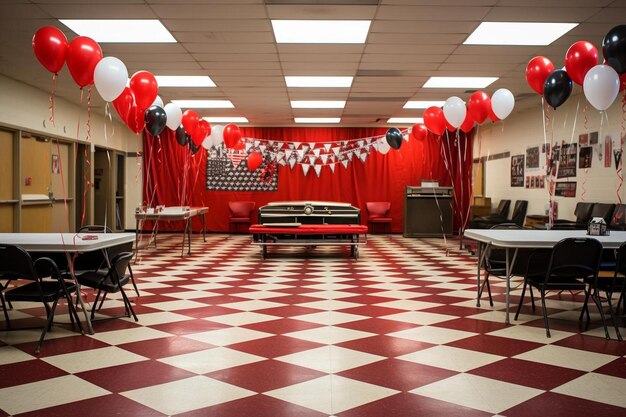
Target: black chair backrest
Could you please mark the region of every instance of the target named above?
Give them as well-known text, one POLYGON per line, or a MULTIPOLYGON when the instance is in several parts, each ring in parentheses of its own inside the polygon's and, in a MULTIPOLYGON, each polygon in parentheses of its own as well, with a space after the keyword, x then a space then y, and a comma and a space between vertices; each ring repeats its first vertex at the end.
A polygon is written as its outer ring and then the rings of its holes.
POLYGON ((504 218, 507 218, 508 214, 510 208, 511 200, 504 199, 500 200, 500 201, 495 214, 504 218))
POLYGON ((595 203, 583 202, 578 202, 575 208, 576 223, 587 223, 590 219, 591 213, 595 203))
POLYGON ((22 279, 35 281, 39 280, 35 270, 33 261, 30 255, 25 250, 18 246, 10 245, 0 245, 0 277, 8 279, 22 279))
MULTIPOLYGON (((131 252, 132 252, 132 250, 133 242, 129 242, 127 243, 126 243, 114 246, 107 249, 108 255, 108 259, 112 261, 116 256, 122 253, 131 252)), ((113 265, 113 263, 110 264, 113 265)))
POLYGON ((575 279, 596 276, 599 269, 602 251, 602 245, 597 239, 589 238, 566 238, 557 243, 552 250, 546 276, 546 283, 552 280, 565 279, 575 279))
POLYGON ((610 225, 614 227, 618 228, 622 230, 626 229, 626 204, 619 204, 615 206, 615 208, 611 220, 610 225))
POLYGON ((85 225, 87 226, 82 226, 78 231, 78 233, 112 233, 112 229, 110 227, 102 225, 85 225))
POLYGON ((133 256, 133 252, 123 252, 116 255, 111 261, 112 269, 111 267, 111 272, 117 275, 117 277, 120 281, 124 277, 129 264, 133 256))
POLYGON ((591 212, 590 218, 599 217, 603 218, 607 225, 610 224, 613 212, 615 208, 615 204, 605 203, 595 203, 591 212))
POLYGON ((515 204, 511 220, 514 223, 520 226, 522 226, 524 222, 526 215, 528 203, 526 200, 517 200, 515 204))

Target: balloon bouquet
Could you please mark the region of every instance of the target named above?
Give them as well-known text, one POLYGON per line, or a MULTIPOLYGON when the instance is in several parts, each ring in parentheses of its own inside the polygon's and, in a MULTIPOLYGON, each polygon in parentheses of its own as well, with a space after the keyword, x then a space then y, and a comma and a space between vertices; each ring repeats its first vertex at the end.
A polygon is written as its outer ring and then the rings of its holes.
MULTIPOLYGON (((601 124, 604 117, 604 112, 612 105, 620 91, 626 87, 626 25, 620 25, 611 29, 603 39, 602 50, 605 61, 599 65, 599 53, 595 46, 587 41, 580 41, 573 43, 566 52, 563 69, 555 69, 553 64, 548 58, 541 56, 534 57, 529 62, 526 69, 526 79, 529 86, 536 92, 541 95, 543 100, 555 110, 567 101, 572 92, 574 83, 580 85, 587 101, 595 108, 601 112, 601 124)), ((548 189, 549 193, 549 220, 548 227, 552 226, 554 218, 554 207, 553 196, 555 179, 551 178, 548 189)), ((547 125, 545 121, 549 119, 548 109, 544 107, 544 144, 547 144, 547 125)), ((619 191, 622 183, 621 172, 621 167, 617 167, 620 183, 618 187, 618 198, 622 203, 619 191)), ((547 158, 547 165, 552 166, 551 155, 547 158)))

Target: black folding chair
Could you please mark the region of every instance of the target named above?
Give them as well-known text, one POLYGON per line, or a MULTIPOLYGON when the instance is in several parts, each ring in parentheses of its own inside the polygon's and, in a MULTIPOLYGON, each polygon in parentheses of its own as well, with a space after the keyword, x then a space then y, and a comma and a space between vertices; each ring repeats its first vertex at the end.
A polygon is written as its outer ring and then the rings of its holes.
MULTIPOLYGON (((542 264, 546 265, 545 272, 535 270, 527 272, 515 318, 517 320, 520 311, 523 304, 526 287, 534 287, 540 292, 544 322, 547 337, 551 337, 549 327, 545 297, 547 292, 553 290, 581 290, 587 292, 587 281, 596 280, 599 268, 602 250, 602 245, 598 240, 590 238, 566 238, 557 243, 549 253, 549 257, 546 263, 546 252, 542 251, 530 253, 528 264, 536 265, 535 268, 542 264)), ((606 336, 609 339, 609 335, 603 311, 597 295, 592 294, 593 298, 601 314, 606 336)))
MULTIPOLYGON (((47 316, 47 322, 43 329, 40 339, 35 351, 39 353, 47 332, 51 328, 56 308, 60 298, 66 298, 71 323, 76 323, 82 333, 82 327, 75 308, 71 299, 71 294, 76 292, 76 286, 73 282, 65 280, 53 260, 49 258, 40 258, 33 262, 31 256, 20 247, 11 245, 2 245, 0 249, 0 267, 2 271, 0 275, 15 280, 24 280, 29 282, 11 289, 4 293, 7 302, 39 302, 44 304, 47 316), (52 279, 43 279, 48 277, 52 279)), ((10 327, 9 317, 5 309, 5 317, 7 321, 7 327, 10 327)))
POLYGON ((110 267, 105 270, 101 269, 94 271, 88 271, 76 276, 80 285, 92 288, 98 290, 91 312, 91 318, 94 318, 97 305, 101 295, 104 297, 107 293, 113 293, 120 292, 124 303, 126 316, 133 317, 135 321, 139 321, 133 309, 130 301, 126 295, 123 287, 130 281, 130 275, 126 273, 129 263, 133 256, 133 252, 123 252, 116 255, 110 262, 110 267))

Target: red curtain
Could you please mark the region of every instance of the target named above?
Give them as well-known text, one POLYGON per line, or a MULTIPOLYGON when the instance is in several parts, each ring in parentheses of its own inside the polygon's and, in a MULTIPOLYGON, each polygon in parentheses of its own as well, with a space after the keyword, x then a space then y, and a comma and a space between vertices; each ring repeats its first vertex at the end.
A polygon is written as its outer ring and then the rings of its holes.
MULTIPOLYGON (((278 166, 278 192, 248 192, 206 191, 206 151, 202 148, 192 157, 188 147, 182 147, 175 141, 175 132, 166 128, 159 138, 144 134, 144 205, 151 207, 158 205, 173 206, 208 206, 207 227, 209 231, 224 232, 229 230, 229 217, 228 202, 238 200, 255 201, 257 208, 273 201, 301 201, 306 200, 347 202, 361 209, 363 225, 367 223, 365 203, 369 201, 391 201, 392 232, 402 232, 405 185, 419 185, 421 179, 438 179, 441 186, 451 186, 454 181, 455 200, 455 229, 463 224, 469 205, 471 192, 472 136, 462 134, 439 137, 428 134, 427 139, 403 141, 400 150, 391 150, 384 156, 372 148, 365 164, 355 157, 346 169, 337 163, 334 174, 329 167, 323 167, 319 179, 311 167, 306 177, 298 163, 293 168, 278 166)), ((382 136, 387 129, 375 128, 283 128, 241 127, 243 137, 292 142, 328 142, 382 136)), ((182 230, 182 224, 160 225, 160 229, 171 230, 182 230)), ((199 230, 200 223, 197 218, 194 222, 194 229, 199 230)), ((253 223, 257 220, 255 211, 253 223)))

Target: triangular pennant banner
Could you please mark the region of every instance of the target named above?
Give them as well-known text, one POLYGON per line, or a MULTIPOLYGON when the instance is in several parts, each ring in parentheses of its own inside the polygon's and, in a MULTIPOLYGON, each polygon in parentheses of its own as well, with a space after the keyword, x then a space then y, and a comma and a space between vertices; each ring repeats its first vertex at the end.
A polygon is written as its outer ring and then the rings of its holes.
POLYGON ((404 136, 403 134, 403 139, 408 142, 409 140, 409 136, 410 135, 406 134, 404 136))
POLYGON ((252 147, 252 143, 248 142, 247 143, 246 141, 245 146, 246 153, 248 153, 252 147))
POLYGON ((373 138, 366 138, 366 142, 368 145, 372 143, 373 138))
POLYGON ((328 165, 333 173, 335 172, 335 166, 336 164, 334 163, 332 163, 328 165))
POLYGON ((263 153, 264 153, 267 148, 267 146, 265 145, 260 145, 259 148, 262 154, 263 153))
POLYGON ((318 158, 314 155, 309 155, 308 159, 310 164, 314 164, 317 159, 318 158))
POLYGON ((275 141, 273 140, 269 140, 268 143, 270 147, 273 147, 275 143, 275 141))
POLYGON ((277 145, 277 149, 279 150, 283 149, 284 146, 284 142, 279 142, 277 145))
POLYGON ((286 159, 290 159, 291 156, 293 152, 291 149, 286 149, 284 153, 285 153, 285 157, 286 159))
POLYGON ((298 160, 301 161, 304 159, 304 155, 306 151, 302 149, 299 149, 296 151, 298 156, 298 160))
POLYGON ((328 155, 326 154, 324 154, 320 156, 322 163, 326 165, 328 160, 328 155))
POLYGON ((310 165, 308 164, 301 164, 301 165, 303 172, 303 173, 306 177, 310 168, 310 165))
POLYGON ((312 150, 316 148, 316 143, 311 143, 310 148, 312 150))
POLYGON ((295 157, 293 157, 288 160, 288 162, 290 167, 292 170, 295 165, 296 163, 297 162, 295 157))
POLYGON ((358 148, 359 147, 363 147, 365 142, 362 140, 361 140, 357 141, 358 148))
POLYGON ((294 149, 298 149, 300 147, 301 143, 302 142, 293 142, 294 149))
POLYGON ((344 160, 341 161, 341 162, 344 167, 345 168, 347 169, 349 161, 344 159, 344 160))
POLYGON ((346 155, 349 161, 352 161, 353 156, 353 152, 352 151, 348 151, 346 155))
POLYGON ((255 140, 254 143, 254 147, 259 147, 260 143, 260 142, 259 140, 255 140))
POLYGON ((368 154, 364 152, 362 154, 361 152, 360 159, 362 163, 366 163, 365 162, 368 156, 368 154))
POLYGON ((360 157, 361 153, 362 153, 360 148, 358 148, 353 151, 354 154, 357 158, 360 157))
POLYGON ((340 147, 333 147, 332 150, 334 154, 338 156, 340 152, 340 147))
POLYGON ((317 176, 319 178, 321 172, 322 166, 323 165, 314 165, 314 169, 317 176))
POLYGON ((324 143, 324 148, 327 153, 330 151, 332 145, 330 143, 326 143, 325 145, 324 143))
POLYGON ((278 160, 278 164, 282 166, 286 166, 287 164, 287 162, 283 159, 285 158, 278 160))
POLYGON ((313 154, 317 157, 321 156, 320 155, 321 149, 313 149, 313 154))

